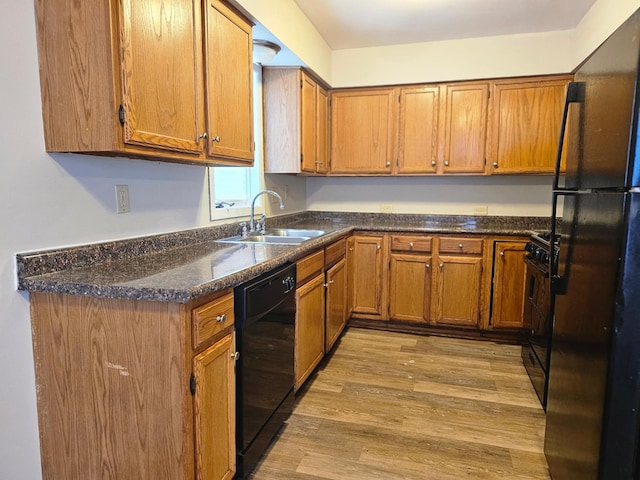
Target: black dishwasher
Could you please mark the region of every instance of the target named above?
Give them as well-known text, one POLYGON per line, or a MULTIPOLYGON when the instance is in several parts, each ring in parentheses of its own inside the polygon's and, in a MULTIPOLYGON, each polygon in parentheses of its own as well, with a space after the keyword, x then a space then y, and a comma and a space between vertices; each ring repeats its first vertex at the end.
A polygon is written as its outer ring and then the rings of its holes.
POLYGON ((237 478, 242 478, 253 469, 273 438, 292 411, 294 398, 294 340, 296 269, 294 264, 289 263, 235 288, 235 321, 237 349, 240 354, 236 366, 236 422, 237 478))

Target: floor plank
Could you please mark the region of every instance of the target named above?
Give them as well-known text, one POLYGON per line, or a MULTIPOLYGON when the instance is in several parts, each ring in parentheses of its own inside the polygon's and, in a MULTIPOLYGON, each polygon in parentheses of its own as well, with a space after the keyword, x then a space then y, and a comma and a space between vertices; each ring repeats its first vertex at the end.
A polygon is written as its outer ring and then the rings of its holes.
POLYGON ((414 335, 350 328, 343 335, 334 350, 305 387, 298 399, 293 414, 250 478, 254 480, 288 479, 297 480, 372 480, 455 480, 463 478, 489 480, 550 480, 543 452, 544 414, 522 364, 519 347, 478 341, 414 335))

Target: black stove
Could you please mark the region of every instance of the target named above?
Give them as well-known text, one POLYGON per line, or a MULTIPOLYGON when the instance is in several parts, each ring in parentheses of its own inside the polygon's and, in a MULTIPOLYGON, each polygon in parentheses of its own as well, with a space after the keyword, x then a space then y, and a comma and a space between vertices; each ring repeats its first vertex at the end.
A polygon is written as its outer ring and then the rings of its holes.
POLYGON ((560 238, 556 236, 552 239, 551 231, 543 231, 532 234, 529 241, 525 247, 527 253, 525 257, 526 269, 526 292, 523 322, 527 338, 522 350, 522 358, 532 383, 542 404, 546 409, 546 404, 552 323, 552 307, 550 289, 550 280, 551 262, 557 261, 559 250, 560 238))

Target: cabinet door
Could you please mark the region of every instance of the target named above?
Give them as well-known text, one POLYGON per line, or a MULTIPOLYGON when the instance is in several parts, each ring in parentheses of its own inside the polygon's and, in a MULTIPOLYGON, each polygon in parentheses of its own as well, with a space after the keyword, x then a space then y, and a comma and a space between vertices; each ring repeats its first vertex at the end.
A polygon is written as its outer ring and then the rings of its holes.
POLYGON ((243 18, 219 0, 210 0, 207 4, 206 44, 207 130, 208 156, 235 160, 248 165, 253 164, 253 105, 252 88, 253 78, 251 25, 243 18))
POLYGON ((391 253, 389 295, 389 315, 391 320, 402 320, 416 322, 428 322, 430 313, 431 283, 431 255, 403 254, 391 253))
POLYGON ((492 297, 491 326, 495 328, 506 327, 522 327, 525 293, 526 272, 524 260, 526 242, 508 242, 495 242, 493 265, 494 265, 492 297))
POLYGON ((352 236, 347 239, 346 250, 347 272, 347 304, 346 319, 350 318, 354 310, 355 300, 354 288, 355 284, 354 280, 355 266, 355 237, 352 236))
MULTIPOLYGON (((204 102, 202 92, 203 81, 201 55, 202 47, 200 2, 193 0, 170 0, 162 2, 122 0, 121 23, 121 50, 124 127, 123 143, 183 152, 201 153, 203 149, 199 141, 203 128, 202 106, 204 102)), ((94 53, 105 56, 106 51, 94 53)), ((103 128, 111 128, 107 122, 103 128)))
POLYGON ((368 318, 385 319, 387 312, 385 307, 387 302, 386 285, 387 270, 385 266, 386 240, 384 236, 354 236, 354 242, 353 261, 351 267, 351 276, 353 300, 353 313, 362 314, 368 318))
POLYGON ((440 172, 445 173, 484 173, 485 159, 486 129, 489 88, 487 82, 477 84, 471 84, 449 85, 445 86, 444 124, 443 162, 440 172))
POLYGON ((435 290, 433 320, 434 324, 442 324, 477 327, 479 323, 479 311, 481 282, 482 258, 473 256, 439 256, 435 275, 435 290))
POLYGON ((437 172, 439 100, 439 87, 425 87, 421 88, 400 88, 400 101, 398 147, 398 162, 396 172, 409 174, 432 173, 437 172))
POLYGON ((327 173, 329 169, 329 138, 328 134, 329 130, 329 95, 328 91, 319 85, 317 85, 316 92, 316 162, 315 167, 316 173, 327 173))
POLYGON ((331 173, 391 173, 391 162, 394 157, 395 124, 397 105, 394 89, 357 89, 346 91, 334 91, 331 95, 331 173))
POLYGON ((297 288, 296 295, 295 351, 295 361, 296 391, 301 386, 321 360, 324 353, 324 311, 325 301, 324 274, 320 274, 307 283, 297 288))
POLYGON ((490 125, 490 141, 488 147, 489 170, 492 174, 509 173, 552 173, 555 165, 566 86, 570 77, 561 79, 542 81, 526 81, 496 82, 493 87, 492 114, 490 125))
POLYGON ((301 75, 301 107, 301 171, 306 172, 315 173, 316 165, 316 118, 317 114, 316 107, 316 90, 317 86, 315 81, 303 72, 301 75))
POLYGON ((347 309, 346 300, 347 286, 346 281, 347 277, 346 272, 346 260, 343 258, 326 272, 326 283, 327 287, 326 294, 325 325, 325 352, 328 352, 333 346, 346 324, 346 313, 347 309))
POLYGON ((234 347, 233 334, 229 334, 206 350, 195 357, 193 361, 193 369, 196 386, 194 398, 196 474, 196 480, 231 480, 235 473, 236 464, 235 451, 235 394, 234 347))

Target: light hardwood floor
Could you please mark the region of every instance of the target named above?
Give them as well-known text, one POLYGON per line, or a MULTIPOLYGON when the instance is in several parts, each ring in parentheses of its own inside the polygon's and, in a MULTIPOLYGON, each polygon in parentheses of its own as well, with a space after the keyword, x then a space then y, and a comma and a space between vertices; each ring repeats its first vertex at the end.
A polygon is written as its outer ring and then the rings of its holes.
POLYGON ((293 415, 251 476, 252 480, 293 479, 374 480, 447 480, 470 479, 549 480, 543 450, 544 414, 520 360, 520 347, 477 341, 412 335, 351 328, 345 332, 331 356, 311 379, 297 403, 293 415))

